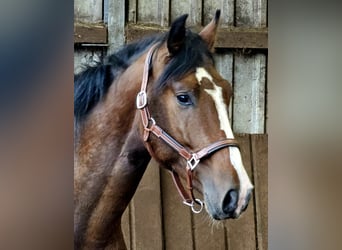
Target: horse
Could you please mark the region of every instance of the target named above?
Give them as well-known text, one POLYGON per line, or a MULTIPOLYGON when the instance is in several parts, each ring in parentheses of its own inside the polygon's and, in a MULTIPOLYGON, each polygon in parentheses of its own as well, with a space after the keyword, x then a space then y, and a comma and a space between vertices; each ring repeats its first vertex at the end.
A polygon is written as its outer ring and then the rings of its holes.
POLYGON ((75 249, 126 249, 121 228, 121 217, 133 196, 149 162, 152 157, 164 168, 170 171, 184 203, 197 213, 204 208, 213 220, 236 219, 247 207, 253 188, 250 180, 244 168, 238 143, 234 138, 228 116, 228 107, 232 92, 231 84, 221 77, 215 68, 213 53, 214 44, 221 11, 217 10, 213 19, 198 34, 185 27, 187 14, 181 16, 173 21, 168 32, 158 35, 154 35, 125 46, 96 65, 87 67, 83 72, 75 75, 74 90, 74 243, 75 249), (198 190, 203 196, 203 200, 194 196, 193 189, 198 190))

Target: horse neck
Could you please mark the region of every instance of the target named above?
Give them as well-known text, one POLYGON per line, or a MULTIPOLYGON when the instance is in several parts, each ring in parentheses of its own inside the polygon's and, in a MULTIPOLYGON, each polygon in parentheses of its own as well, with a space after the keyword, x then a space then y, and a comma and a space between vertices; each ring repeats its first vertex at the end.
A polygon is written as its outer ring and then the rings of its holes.
POLYGON ((143 57, 131 65, 111 86, 105 99, 95 107, 83 127, 78 139, 75 158, 75 195, 75 235, 80 244, 90 246, 97 242, 98 246, 103 246, 118 239, 113 238, 122 237, 122 235, 115 233, 120 225, 121 216, 132 198, 149 162, 150 157, 140 137, 139 131, 140 119, 135 107, 135 97, 139 90, 141 82, 143 57))

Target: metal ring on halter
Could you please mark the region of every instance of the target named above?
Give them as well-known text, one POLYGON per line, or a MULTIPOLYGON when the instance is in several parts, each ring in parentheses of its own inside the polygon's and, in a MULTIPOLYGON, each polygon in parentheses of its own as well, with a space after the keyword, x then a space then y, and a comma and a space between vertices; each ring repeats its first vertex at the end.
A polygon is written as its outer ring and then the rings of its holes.
POLYGON ((146 129, 144 130, 151 131, 151 127, 155 125, 156 125, 156 122, 155 121, 151 116, 148 121, 150 122, 146 125, 148 126, 144 128, 146 129), (151 122, 151 126, 150 124, 151 122))
POLYGON ((192 211, 197 214, 201 212, 204 206, 204 203, 199 199, 195 199, 195 202, 192 202, 191 207, 192 211), (196 202, 199 206, 200 204, 200 208, 197 210, 196 210, 194 205, 195 205, 196 202))

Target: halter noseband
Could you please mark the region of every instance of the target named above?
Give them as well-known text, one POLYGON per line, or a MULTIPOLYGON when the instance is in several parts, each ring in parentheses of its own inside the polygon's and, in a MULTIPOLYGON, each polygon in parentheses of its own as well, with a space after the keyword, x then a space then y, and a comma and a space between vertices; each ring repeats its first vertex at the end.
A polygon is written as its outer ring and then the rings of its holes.
POLYGON ((148 150, 152 157, 155 155, 150 145, 147 141, 151 132, 153 134, 165 142, 187 161, 186 171, 187 173, 187 188, 189 192, 184 188, 177 172, 175 172, 173 167, 171 173, 175 184, 184 204, 190 206, 194 213, 199 213, 202 211, 204 204, 201 200, 194 197, 192 179, 194 178, 192 173, 199 163, 201 159, 225 147, 239 147, 237 140, 229 138, 215 142, 204 148, 194 153, 190 151, 183 146, 156 124, 155 120, 151 116, 147 104, 147 92, 146 92, 149 75, 149 70, 153 53, 157 45, 153 45, 150 49, 145 60, 141 90, 137 95, 136 100, 136 106, 140 111, 144 132, 143 139, 146 144, 148 150), (195 207, 195 203, 200 206, 198 210, 195 207))

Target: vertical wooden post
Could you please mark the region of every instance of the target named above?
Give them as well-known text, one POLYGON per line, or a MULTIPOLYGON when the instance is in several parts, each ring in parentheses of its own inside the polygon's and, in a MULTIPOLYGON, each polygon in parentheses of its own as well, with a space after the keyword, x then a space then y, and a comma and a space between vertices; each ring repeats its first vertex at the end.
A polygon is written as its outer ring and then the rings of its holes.
POLYGON ((108 18, 107 22, 108 28, 108 52, 106 53, 110 54, 114 52, 119 48, 125 44, 125 34, 124 30, 125 26, 125 1, 123 0, 108 0, 108 18))
POLYGON ((268 167, 268 157, 267 159, 268 151, 268 139, 267 135, 251 135, 252 157, 253 172, 255 187, 256 187, 255 194, 256 220, 257 231, 256 232, 258 244, 258 249, 263 250, 267 250, 268 242, 268 167))
MULTIPOLYGON (((234 118, 233 127, 235 132, 242 133, 265 133, 266 100, 265 98, 266 92, 265 88, 266 84, 266 55, 262 53, 257 53, 248 55, 244 54, 239 54, 235 55, 234 92, 233 114, 234 118)), ((267 23, 266 17, 267 7, 267 0, 250 1, 242 0, 236 0, 235 22, 237 27, 253 27, 257 28, 266 27, 267 23)))
POLYGON ((163 238, 162 215, 161 203, 160 184, 160 170, 158 165, 153 159, 148 166, 131 203, 131 233, 132 237, 131 242, 131 248, 136 250, 143 249, 163 249, 163 238))

